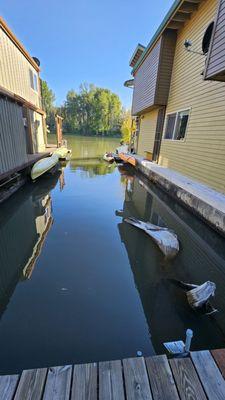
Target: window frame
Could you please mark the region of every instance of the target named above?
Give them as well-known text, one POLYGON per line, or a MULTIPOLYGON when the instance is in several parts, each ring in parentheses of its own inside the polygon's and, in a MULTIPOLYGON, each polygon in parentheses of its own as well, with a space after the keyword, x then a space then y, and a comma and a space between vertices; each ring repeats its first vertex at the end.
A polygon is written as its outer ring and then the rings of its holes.
POLYGON ((185 142, 186 140, 188 129, 189 122, 191 113, 191 107, 187 107, 187 108, 182 109, 168 113, 166 114, 164 131, 163 138, 163 140, 173 142, 185 142), (178 115, 183 112, 188 112, 188 120, 186 128, 185 135, 183 139, 176 139, 174 138, 175 136, 178 119, 178 115), (174 115, 172 114, 176 114, 176 117, 173 130, 172 138, 166 138, 165 135, 166 135, 167 119, 169 115, 174 115))
POLYGON ((36 93, 39 93, 38 84, 38 74, 35 72, 30 68, 29 70, 30 80, 30 86, 32 90, 36 93), (36 86, 35 84, 36 82, 36 86))

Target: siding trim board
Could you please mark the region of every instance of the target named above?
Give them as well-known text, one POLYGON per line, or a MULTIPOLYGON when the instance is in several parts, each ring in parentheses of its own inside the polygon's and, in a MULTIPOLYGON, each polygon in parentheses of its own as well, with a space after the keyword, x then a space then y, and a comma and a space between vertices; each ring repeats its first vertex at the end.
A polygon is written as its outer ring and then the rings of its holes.
POLYGON ((6 89, 0 86, 0 96, 6 97, 12 100, 33 110, 44 116, 46 115, 45 111, 34 105, 18 95, 9 91, 6 89))

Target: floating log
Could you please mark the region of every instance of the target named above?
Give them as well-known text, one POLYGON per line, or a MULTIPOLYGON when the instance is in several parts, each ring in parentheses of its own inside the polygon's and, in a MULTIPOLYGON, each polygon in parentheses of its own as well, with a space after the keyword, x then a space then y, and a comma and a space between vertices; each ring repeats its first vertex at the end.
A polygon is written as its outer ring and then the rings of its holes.
POLYGON ((165 256, 167 260, 168 259, 174 258, 177 254, 179 250, 179 242, 176 234, 167 228, 162 227, 154 225, 148 222, 144 222, 132 217, 130 217, 125 219, 125 223, 126 222, 144 231, 153 239, 165 256))
POLYGON ((209 299, 215 295, 216 285, 214 282, 208 281, 202 284, 203 285, 198 285, 186 283, 182 281, 178 281, 173 279, 170 279, 171 282, 182 289, 186 292, 187 299, 189 304, 193 309, 202 311, 203 313, 207 315, 211 315, 216 312, 219 311, 213 307, 209 300, 209 299))
POLYGON ((215 295, 216 286, 214 282, 207 281, 201 285, 197 286, 191 290, 187 291, 187 298, 189 303, 192 308, 200 308, 207 303, 210 298, 210 297, 215 295))

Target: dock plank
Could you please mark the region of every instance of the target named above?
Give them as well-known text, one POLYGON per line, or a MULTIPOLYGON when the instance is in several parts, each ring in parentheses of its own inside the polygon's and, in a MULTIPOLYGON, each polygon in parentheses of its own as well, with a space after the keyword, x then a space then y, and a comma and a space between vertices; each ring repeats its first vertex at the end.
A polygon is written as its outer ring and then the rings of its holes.
POLYGON ((191 352, 191 357, 200 379, 203 387, 207 395, 209 400, 225 400, 225 382, 211 354, 209 351, 199 351, 197 352, 191 352))
POLYGON ((172 374, 166 355, 164 355, 149 357, 145 359, 151 387, 153 399, 156 400, 179 400, 179 396, 176 387, 172 374))
POLYGON ((116 361, 102 362, 99 363, 99 400, 125 400, 124 393, 122 367, 121 361, 117 360, 116 361))
POLYGON ((45 382, 47 372, 47 368, 45 368, 41 369, 27 370, 22 372, 16 392, 14 399, 15 400, 34 400, 32 399, 38 400, 42 398, 43 390, 45 382))
POLYGON ((190 358, 183 358, 179 359, 172 359, 169 361, 171 367, 181 400, 207 400, 206 396, 200 381, 193 364, 190 358))
POLYGON ((92 364, 87 364, 75 365, 74 367, 72 387, 71 400, 97 400, 97 363, 90 363, 92 364))
POLYGON ((14 396, 15 391, 19 380, 19 375, 6 375, 4 376, 0 376, 0 399, 8 400, 12 400, 14 396))
POLYGON ((225 380, 225 349, 219 349, 217 350, 212 350, 211 353, 218 366, 223 377, 225 380))
POLYGON ((49 368, 43 397, 43 400, 57 400, 61 399, 65 400, 69 400, 70 394, 71 383, 72 371, 72 367, 71 365, 67 365, 65 366, 55 367, 49 368))
POLYGON ((127 400, 152 400, 152 396, 151 394, 147 371, 146 368, 144 358, 141 357, 139 358, 124 359, 123 361, 124 375, 127 400))

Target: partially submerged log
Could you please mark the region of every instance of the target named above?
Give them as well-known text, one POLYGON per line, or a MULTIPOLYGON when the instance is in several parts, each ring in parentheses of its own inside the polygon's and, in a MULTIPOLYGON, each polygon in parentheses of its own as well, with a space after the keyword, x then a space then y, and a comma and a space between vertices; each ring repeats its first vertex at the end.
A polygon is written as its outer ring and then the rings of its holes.
POLYGON ((187 299, 189 304, 193 309, 202 311, 205 315, 210 315, 218 311, 218 310, 213 307, 210 302, 209 299, 215 295, 216 285, 214 282, 208 281, 200 285, 191 284, 171 279, 170 281, 174 283, 174 284, 182 289, 186 292, 187 299))
POLYGON ((179 242, 176 234, 167 228, 162 227, 154 225, 148 222, 144 222, 132 217, 130 217, 125 219, 125 223, 126 222, 144 231, 153 239, 165 256, 167 260, 168 259, 174 258, 177 254, 179 250, 179 242))
POLYGON ((207 303, 211 296, 213 297, 215 294, 216 286, 214 282, 207 281, 201 285, 197 286, 191 290, 187 291, 187 298, 189 303, 192 308, 200 308, 207 303))

